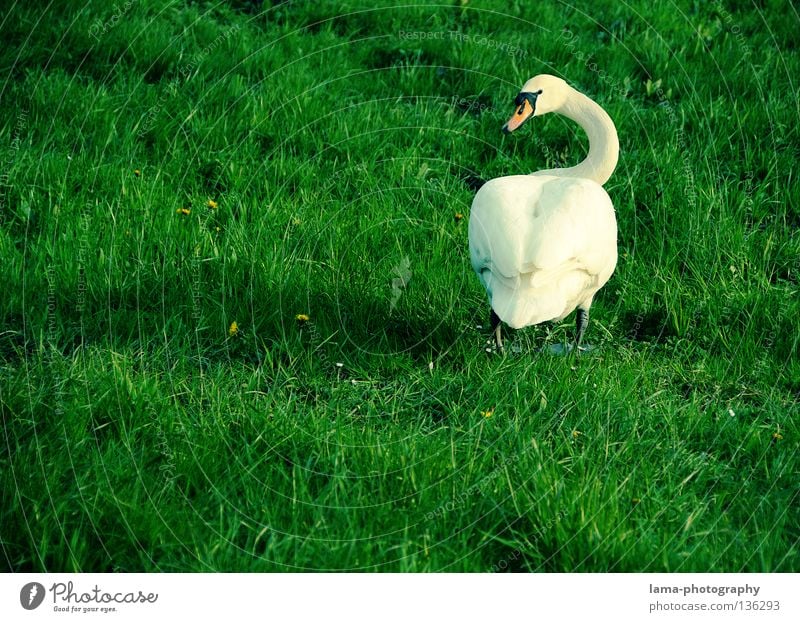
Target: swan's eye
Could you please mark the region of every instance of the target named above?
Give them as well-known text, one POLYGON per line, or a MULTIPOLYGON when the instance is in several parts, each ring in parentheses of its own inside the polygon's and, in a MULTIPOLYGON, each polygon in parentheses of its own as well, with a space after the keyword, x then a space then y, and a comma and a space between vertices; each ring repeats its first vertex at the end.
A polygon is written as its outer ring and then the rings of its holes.
POLYGON ((524 103, 527 101, 530 105, 532 112, 535 112, 537 98, 542 92, 541 88, 538 92, 520 92, 516 97, 514 101, 514 105, 518 106, 517 115, 523 115, 525 110, 524 103))

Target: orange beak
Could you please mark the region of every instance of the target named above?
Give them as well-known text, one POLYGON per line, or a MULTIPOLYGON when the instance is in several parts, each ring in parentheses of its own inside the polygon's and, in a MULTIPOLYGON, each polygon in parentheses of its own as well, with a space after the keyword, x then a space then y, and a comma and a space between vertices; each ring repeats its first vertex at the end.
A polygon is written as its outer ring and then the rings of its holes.
POLYGON ((528 100, 525 100, 518 108, 516 112, 502 128, 504 133, 510 133, 518 128, 533 115, 534 110, 528 100))

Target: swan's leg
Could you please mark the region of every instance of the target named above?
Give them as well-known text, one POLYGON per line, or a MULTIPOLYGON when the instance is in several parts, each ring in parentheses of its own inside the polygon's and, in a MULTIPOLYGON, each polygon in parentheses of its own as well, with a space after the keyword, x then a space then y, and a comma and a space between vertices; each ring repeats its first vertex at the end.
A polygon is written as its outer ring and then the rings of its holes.
POLYGON ((492 332, 494 336, 495 344, 498 350, 503 350, 503 345, 501 333, 501 321, 498 315, 492 309, 490 313, 490 324, 492 332))
POLYGON ((589 316, 588 311, 579 307, 577 310, 576 319, 576 324, 575 347, 576 351, 579 351, 581 342, 588 323, 589 316))

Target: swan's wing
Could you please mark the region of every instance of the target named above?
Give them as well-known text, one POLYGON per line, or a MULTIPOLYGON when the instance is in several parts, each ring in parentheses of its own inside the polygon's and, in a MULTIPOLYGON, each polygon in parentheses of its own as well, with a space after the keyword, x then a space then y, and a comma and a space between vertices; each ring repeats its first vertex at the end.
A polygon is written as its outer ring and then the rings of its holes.
POLYGON ((506 278, 514 278, 521 272, 520 267, 527 262, 526 240, 529 235, 531 209, 538 197, 540 191, 541 181, 523 176, 515 176, 491 180, 484 185, 476 195, 471 208, 469 224, 470 255, 473 268, 479 276, 487 269, 506 278), (519 179, 523 177, 533 183, 521 184, 519 179))
POLYGON ((606 269, 610 252, 616 253, 616 221, 612 204, 606 192, 597 184, 587 180, 563 178, 547 178, 531 211, 521 271, 535 273, 537 281, 544 282, 568 270, 580 269, 591 275, 598 275, 606 269))

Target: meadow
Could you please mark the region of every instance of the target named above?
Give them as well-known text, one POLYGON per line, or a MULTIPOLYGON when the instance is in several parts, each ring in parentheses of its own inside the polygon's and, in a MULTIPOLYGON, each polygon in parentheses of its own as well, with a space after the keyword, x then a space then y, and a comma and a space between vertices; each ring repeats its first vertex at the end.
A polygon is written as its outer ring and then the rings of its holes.
POLYGON ((798 357, 800 218, 797 7, 787 0, 531 2, 293 2, 154 0, 5 2, 0 22, 0 377, 0 561, 13 571, 771 571, 800 571, 800 363, 798 357), (467 225, 472 197, 484 179, 576 163, 586 155, 586 136, 570 120, 553 115, 533 120, 510 137, 499 132, 524 81, 540 72, 559 75, 604 107, 617 125, 621 161, 606 187, 618 214, 620 259, 615 275, 595 299, 586 339, 596 350, 582 357, 556 356, 548 348, 572 338, 573 318, 511 333, 506 354, 486 353, 488 304, 468 259, 467 225))

